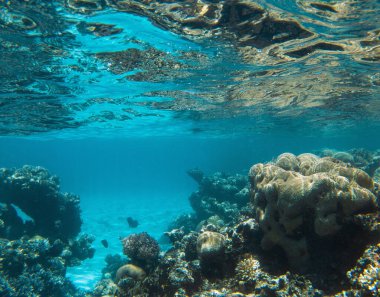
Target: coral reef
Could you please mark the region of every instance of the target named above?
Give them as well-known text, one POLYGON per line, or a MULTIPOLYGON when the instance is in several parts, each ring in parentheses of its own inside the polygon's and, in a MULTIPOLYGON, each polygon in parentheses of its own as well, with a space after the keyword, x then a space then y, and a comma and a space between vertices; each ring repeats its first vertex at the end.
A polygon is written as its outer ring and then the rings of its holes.
POLYGON ((0 275, 0 295, 9 297, 32 296, 55 296, 59 297, 74 296, 86 296, 81 292, 65 277, 66 269, 70 262, 73 262, 72 256, 66 255, 63 243, 57 239, 55 242, 50 243, 48 239, 40 237, 34 237, 29 239, 10 240, 0 239, 0 269, 2 273, 0 275))
POLYGON ((41 167, 24 166, 20 169, 0 168, 0 295, 10 297, 33 296, 55 296, 59 297, 74 296, 85 296, 85 294, 76 288, 65 276, 67 267, 81 264, 83 260, 93 257, 95 250, 91 247, 94 237, 84 234, 79 234, 81 223, 79 204, 79 197, 71 194, 61 193, 59 189, 59 182, 57 177, 52 175, 45 169, 41 167))
MULTIPOLYGON (((251 182, 250 199, 239 204, 230 220, 223 221, 212 211, 201 211, 203 223, 196 225, 198 213, 181 216, 172 227, 182 221, 183 225, 166 232, 174 246, 156 259, 156 265, 144 270, 132 259, 130 263, 120 265, 119 272, 122 276, 103 280, 97 286, 96 291, 109 292, 119 297, 132 296, 249 296, 253 297, 324 296, 379 296, 380 220, 378 209, 379 185, 364 171, 332 157, 321 157, 311 154, 294 155, 286 152, 268 164, 256 164, 250 170, 249 177, 251 182)), ((203 197, 210 193, 220 201, 231 199, 246 186, 244 181, 234 188, 236 177, 217 174, 210 179, 198 170, 190 173, 199 184, 203 197)), ((341 159, 354 160, 344 153, 336 155, 341 159)), ((136 254, 135 248, 127 253, 136 254)), ((147 233, 140 237, 148 238, 147 233)), ((132 241, 138 241, 135 235, 132 241)))
POLYGON ((74 238, 80 231, 81 223, 79 201, 79 197, 72 194, 59 192, 59 182, 58 177, 52 175, 45 169, 41 167, 25 166, 19 169, 12 169, 0 168, 0 202, 5 203, 8 205, 13 204, 20 208, 23 212, 31 218, 33 222, 25 226, 25 232, 29 235, 39 235, 50 238, 56 238, 67 239, 74 238))

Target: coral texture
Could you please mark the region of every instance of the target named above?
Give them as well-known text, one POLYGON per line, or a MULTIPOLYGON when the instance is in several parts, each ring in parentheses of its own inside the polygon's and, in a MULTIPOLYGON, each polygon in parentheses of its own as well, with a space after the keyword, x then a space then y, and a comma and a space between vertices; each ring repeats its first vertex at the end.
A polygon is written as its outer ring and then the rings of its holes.
POLYGON ((197 243, 197 251, 198 255, 201 260, 218 259, 224 254, 225 242, 225 237, 221 234, 217 232, 216 232, 207 231, 202 233, 198 236, 197 243))
POLYGON ((377 206, 372 179, 364 171, 351 167, 344 163, 328 157, 320 158, 311 154, 302 154, 297 157, 288 153, 279 156, 274 163, 262 164, 257 164, 252 167, 249 174, 251 182, 253 195, 253 204, 256 211, 256 217, 264 234, 261 245, 264 249, 270 249, 277 244, 285 250, 289 261, 293 266, 301 268, 309 258, 309 252, 307 238, 313 233, 319 236, 335 235, 347 221, 355 215, 361 213, 375 212, 377 206))
POLYGON ((130 277, 137 280, 141 280, 145 278, 146 274, 144 270, 141 268, 135 265, 131 264, 127 264, 122 266, 117 270, 116 275, 116 279, 115 277, 116 282, 118 282, 122 279, 126 277, 130 277))
POLYGON ((144 267, 148 266, 153 265, 157 262, 159 255, 160 248, 156 240, 145 232, 137 234, 133 234, 123 239, 122 238, 123 249, 123 253, 129 257, 133 262, 144 267))
POLYGON ((67 267, 71 257, 63 253, 63 244, 58 240, 51 243, 46 238, 36 237, 28 240, 24 239, 10 241, 3 239, 0 240, 0 276, 0 295, 9 297, 32 296, 55 296, 59 297, 74 296, 85 296, 85 294, 80 292, 65 276, 67 267))
POLYGON ((79 204, 79 197, 59 192, 59 185, 58 178, 52 175, 45 169, 40 167, 25 166, 19 170, 0 168, 0 211, 0 295, 10 297, 33 296, 55 296, 59 297, 74 296, 86 296, 83 292, 76 288, 66 276, 66 267, 80 265, 82 260, 93 257, 95 251, 91 245, 95 238, 84 233, 77 236, 80 230, 81 222, 79 204))

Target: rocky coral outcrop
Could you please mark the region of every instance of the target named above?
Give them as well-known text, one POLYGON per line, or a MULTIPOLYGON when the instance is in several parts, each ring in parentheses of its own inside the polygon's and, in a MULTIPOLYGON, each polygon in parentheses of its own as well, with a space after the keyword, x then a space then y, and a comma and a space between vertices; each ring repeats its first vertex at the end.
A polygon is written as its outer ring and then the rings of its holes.
POLYGON ((93 236, 82 234, 78 236, 82 222, 80 216, 79 197, 74 195, 60 192, 58 178, 52 175, 45 169, 41 167, 25 166, 19 169, 0 168, 0 295, 9 297, 32 296, 55 296, 59 297, 74 296, 85 296, 85 294, 76 288, 66 276, 66 267, 78 265, 84 260, 93 257, 95 250, 91 245, 94 240, 93 236))
POLYGON ((61 193, 58 177, 50 174, 45 168, 37 166, 25 166, 18 169, 12 169, 0 168, 0 202, 4 203, 8 205, 13 204, 20 208, 20 209, 33 220, 24 228, 24 232, 30 235, 38 234, 50 238, 59 238, 67 240, 73 238, 79 234, 82 222, 80 216, 79 197, 75 195, 67 193, 61 193))
POLYGON ((297 156, 290 154, 281 154, 274 163, 262 164, 257 164, 252 167, 249 172, 252 188, 252 200, 256 213, 256 217, 264 234, 261 245, 266 250, 270 249, 277 245, 284 249, 291 265, 301 269, 309 258, 310 243, 308 241, 313 234, 321 237, 334 235, 357 214, 374 212, 378 208, 372 179, 364 171, 351 167, 344 163, 329 157, 320 158, 311 154, 304 154, 297 156))

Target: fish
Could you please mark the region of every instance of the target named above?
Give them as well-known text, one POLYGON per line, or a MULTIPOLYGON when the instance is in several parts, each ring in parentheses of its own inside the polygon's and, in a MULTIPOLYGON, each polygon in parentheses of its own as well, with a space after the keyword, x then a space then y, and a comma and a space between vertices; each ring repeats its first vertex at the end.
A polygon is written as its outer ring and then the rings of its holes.
POLYGON ((138 221, 132 218, 133 217, 128 217, 127 220, 128 224, 130 228, 135 228, 139 225, 138 221))
POLYGON ((106 248, 108 248, 109 245, 107 240, 103 239, 104 240, 101 240, 102 245, 106 248))

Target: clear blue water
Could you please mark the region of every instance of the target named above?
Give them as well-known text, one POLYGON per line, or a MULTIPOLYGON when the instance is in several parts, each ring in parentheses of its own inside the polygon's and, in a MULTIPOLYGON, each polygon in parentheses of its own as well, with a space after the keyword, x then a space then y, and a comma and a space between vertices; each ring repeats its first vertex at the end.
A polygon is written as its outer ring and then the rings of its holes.
MULTIPOLYGON (((159 26, 147 17, 109 8, 88 14, 81 14, 66 7, 58 0, 43 10, 15 2, 0 1, 0 167, 19 167, 25 164, 44 166, 60 177, 62 190, 80 195, 84 225, 82 231, 96 235, 94 245, 97 250, 95 257, 68 271, 69 277, 81 288, 91 288, 99 278, 106 253, 121 253, 120 237, 134 232, 147 231, 158 239, 176 215, 190 211, 188 197, 197 186, 186 174, 187 169, 198 167, 207 173, 218 171, 246 173, 252 164, 267 161, 283 152, 303 153, 328 148, 343 150, 359 147, 380 149, 379 115, 380 109, 380 93, 379 60, 362 60, 363 53, 374 48, 359 49, 358 44, 373 33, 372 41, 378 42, 378 22, 375 17, 379 10, 379 1, 366 1, 360 14, 360 2, 354 3, 355 15, 351 18, 332 19, 306 10, 298 1, 258 1, 264 8, 289 14, 306 28, 318 34, 313 40, 336 42, 348 47, 341 52, 320 51, 298 59, 272 63, 269 55, 260 60, 263 49, 258 48, 256 59, 247 62, 237 46, 227 38, 193 38, 159 26), (101 23, 114 25, 123 30, 116 35, 99 36, 83 29, 81 23, 101 23), (147 51, 135 61, 128 57, 131 64, 99 58, 99 54, 131 50, 147 51), (18 25, 15 15, 25 15, 38 24, 31 30, 18 25), (129 216, 135 217, 141 223, 137 229, 129 229, 124 219, 129 216), (107 250, 99 242, 106 238, 111 246, 107 250), (125 63, 120 70, 117 63, 125 63)), ((296 50, 293 44, 285 44, 283 49, 296 50)))

